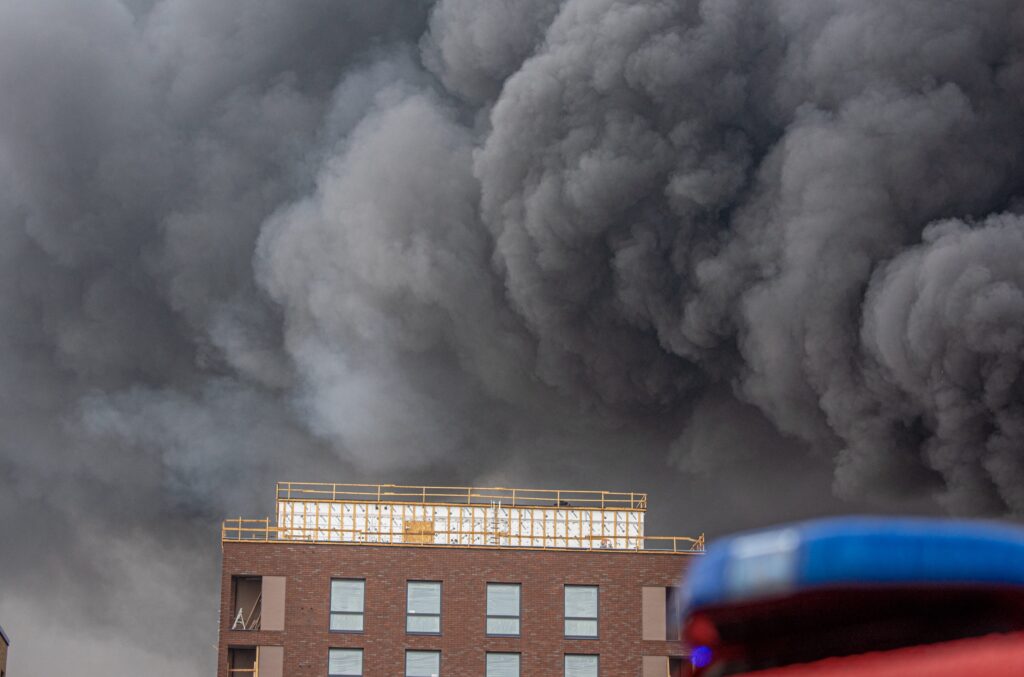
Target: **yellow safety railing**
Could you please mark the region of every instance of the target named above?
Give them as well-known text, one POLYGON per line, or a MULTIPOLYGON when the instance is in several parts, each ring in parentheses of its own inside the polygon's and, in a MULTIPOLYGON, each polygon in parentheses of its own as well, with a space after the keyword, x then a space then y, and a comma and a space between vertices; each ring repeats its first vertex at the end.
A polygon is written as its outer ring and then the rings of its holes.
POLYGON ((277 500, 319 501, 461 505, 488 504, 500 503, 509 507, 548 507, 557 506, 642 511, 647 509, 647 497, 646 493, 605 491, 526 489, 495 487, 460 487, 396 485, 392 484, 350 484, 295 482, 277 482, 277 500))
POLYGON ((304 526, 284 527, 271 525, 269 519, 231 518, 222 523, 222 542, 257 542, 261 543, 280 542, 334 543, 344 545, 459 547, 486 547, 506 549, 573 550, 605 550, 613 552, 637 552, 691 554, 704 553, 704 534, 697 537, 669 536, 614 536, 591 535, 559 536, 522 534, 513 536, 505 532, 495 530, 479 531, 457 529, 435 532, 442 538, 441 542, 425 542, 406 532, 378 532, 368 533, 352 529, 321 528, 304 526), (633 547, 611 546, 615 540, 635 543, 633 547), (583 544, 589 541, 589 545, 575 546, 549 544, 570 541, 583 544), (515 541, 516 545, 501 544, 500 540, 515 541), (481 543, 466 543, 478 539, 481 543))

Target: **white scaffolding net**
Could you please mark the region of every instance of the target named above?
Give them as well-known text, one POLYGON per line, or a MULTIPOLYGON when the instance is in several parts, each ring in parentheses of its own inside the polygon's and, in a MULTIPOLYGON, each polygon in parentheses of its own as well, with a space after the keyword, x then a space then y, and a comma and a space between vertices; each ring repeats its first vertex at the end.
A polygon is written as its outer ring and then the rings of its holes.
POLYGON ((602 549, 635 549, 643 547, 644 527, 644 512, 640 510, 605 509, 562 505, 547 507, 512 507, 499 504, 458 506, 426 504, 322 501, 280 499, 277 503, 279 538, 289 540, 446 545, 602 549))

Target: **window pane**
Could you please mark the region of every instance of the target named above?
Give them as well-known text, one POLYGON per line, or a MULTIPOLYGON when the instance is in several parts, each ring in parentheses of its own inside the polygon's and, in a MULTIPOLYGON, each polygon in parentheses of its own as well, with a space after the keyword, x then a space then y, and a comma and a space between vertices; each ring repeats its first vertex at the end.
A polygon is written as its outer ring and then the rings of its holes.
POLYGON ((565 617, 590 618, 596 618, 598 614, 598 588, 590 586, 565 586, 565 617))
POLYGON ((330 621, 330 629, 337 631, 352 631, 359 632, 363 631, 363 614, 346 614, 332 613, 330 621))
POLYGON ((406 677, 437 677, 439 674, 440 652, 426 651, 406 651, 406 677))
POLYGON ((598 624, 596 620, 565 619, 565 635, 568 637, 597 637, 598 631, 598 624))
POLYGON ((331 592, 331 611, 362 612, 364 608, 364 580, 333 580, 331 592))
POLYGON ((512 616, 519 616, 519 608, 520 586, 516 584, 488 584, 487 589, 487 615, 512 616))
POLYGON ((487 634, 496 635, 519 635, 519 618, 500 618, 488 617, 486 626, 487 634))
POLYGON ((408 582, 407 610, 408 614, 440 614, 441 608, 441 584, 437 582, 408 582))
POLYGON ((488 653, 486 656, 486 677, 519 677, 520 658, 519 654, 509 653, 488 653))
POLYGON ((597 677, 598 673, 598 657, 594 655, 565 655, 565 677, 597 677))
POLYGON ((409 615, 407 618, 407 632, 440 633, 440 616, 415 616, 409 615))
POLYGON ((331 677, 340 676, 362 676, 362 661, 363 657, 362 650, 356 649, 330 649, 329 654, 329 674, 331 677))

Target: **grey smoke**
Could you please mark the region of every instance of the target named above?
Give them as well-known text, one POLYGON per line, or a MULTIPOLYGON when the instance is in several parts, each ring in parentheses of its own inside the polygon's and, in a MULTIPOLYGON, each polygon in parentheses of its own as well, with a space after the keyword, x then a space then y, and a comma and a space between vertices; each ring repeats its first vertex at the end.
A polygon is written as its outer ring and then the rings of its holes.
POLYGON ((0 620, 16 639, 17 674, 109 674, 143 661, 152 675, 210 673, 214 638, 217 523, 228 514, 266 515, 274 479, 303 479, 568 485, 651 490, 654 532, 713 531, 840 510, 935 510, 977 515, 1024 516, 1024 266, 1024 10, 1016 0, 876 1, 440 0, 432 4, 395 1, 15 0, 0 4, 0 550, 0 620))

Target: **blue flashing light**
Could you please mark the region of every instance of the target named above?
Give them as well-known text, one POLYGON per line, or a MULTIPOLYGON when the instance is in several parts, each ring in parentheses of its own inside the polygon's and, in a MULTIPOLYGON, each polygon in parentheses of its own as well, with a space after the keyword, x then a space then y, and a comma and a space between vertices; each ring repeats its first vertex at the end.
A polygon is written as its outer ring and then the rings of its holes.
POLYGON ((691 654, 691 663, 694 668, 702 668, 707 666, 711 663, 713 656, 712 650, 706 646, 700 646, 695 648, 694 648, 691 654))
POLYGON ((696 560, 683 582, 681 611, 684 618, 699 608, 778 596, 815 588, 857 585, 899 586, 929 584, 980 584, 1024 586, 1024 528, 978 521, 865 517, 824 519, 725 538, 711 544, 705 556, 696 560))

